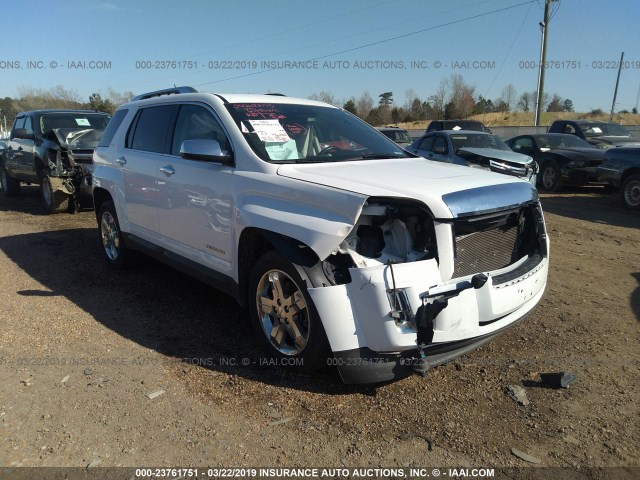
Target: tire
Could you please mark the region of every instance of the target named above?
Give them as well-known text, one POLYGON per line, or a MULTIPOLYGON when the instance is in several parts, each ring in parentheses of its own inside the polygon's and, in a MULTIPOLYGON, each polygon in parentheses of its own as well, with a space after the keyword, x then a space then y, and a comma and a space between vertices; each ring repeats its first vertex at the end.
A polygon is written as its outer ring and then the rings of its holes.
POLYGON ((625 179, 622 190, 622 196, 626 207, 633 210, 640 210, 640 175, 634 174, 625 179))
POLYGON ((66 212, 70 211, 71 199, 71 195, 59 190, 54 190, 52 183, 51 178, 47 172, 44 172, 41 176, 41 197, 46 211, 50 214, 54 214, 66 212))
POLYGON ((117 270, 121 270, 127 268, 130 264, 130 253, 127 248, 119 225, 114 205, 111 201, 105 201, 100 207, 98 215, 98 222, 99 234, 105 257, 108 263, 117 270))
POLYGON ((312 372, 327 366, 327 359, 330 353, 329 345, 319 316, 307 291, 307 287, 310 283, 302 269, 296 267, 277 251, 269 251, 258 260, 251 273, 248 288, 248 304, 252 323, 268 357, 275 360, 274 364, 288 366, 302 372, 312 372))
POLYGON ((0 185, 5 195, 9 197, 14 197, 19 195, 21 191, 20 181, 9 176, 3 162, 0 161, 0 185))
POLYGON ((553 192, 559 191, 562 187, 561 173, 559 167, 555 161, 550 161, 544 164, 540 172, 540 184, 543 190, 553 192))

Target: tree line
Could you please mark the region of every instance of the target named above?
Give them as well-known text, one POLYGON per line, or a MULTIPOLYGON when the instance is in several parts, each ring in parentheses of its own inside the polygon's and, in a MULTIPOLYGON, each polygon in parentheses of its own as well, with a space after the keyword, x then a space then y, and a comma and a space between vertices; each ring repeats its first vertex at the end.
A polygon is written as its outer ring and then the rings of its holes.
MULTIPOLYGON (((475 87, 467 84, 461 75, 455 74, 441 80, 434 93, 426 98, 420 98, 413 89, 406 90, 403 104, 397 102, 392 91, 381 92, 375 99, 366 91, 357 98, 353 96, 345 101, 336 99, 331 92, 323 91, 310 95, 309 98, 342 107, 373 125, 441 119, 463 119, 474 115, 497 112, 504 113, 516 111, 529 112, 535 110, 536 91, 528 91, 518 93, 512 84, 505 86, 497 98, 489 99, 476 92, 475 87)), ((54 108, 65 109, 86 109, 105 112, 113 114, 118 106, 131 100, 134 96, 132 91, 119 92, 109 88, 106 93, 92 93, 85 101, 77 92, 59 85, 49 89, 19 88, 17 98, 6 97, 0 100, 0 129, 4 115, 9 129, 17 113, 30 110, 54 108)), ((549 112, 574 112, 573 102, 568 98, 563 98, 556 93, 551 94, 545 93, 542 102, 542 110, 549 112)))
POLYGON ((18 88, 18 98, 6 97, 0 100, 0 128, 4 126, 5 117, 8 129, 12 125, 16 115, 20 112, 41 109, 82 109, 100 111, 113 114, 118 106, 131 100, 134 96, 133 91, 119 92, 109 88, 104 96, 99 93, 92 93, 86 101, 75 91, 62 86, 58 86, 48 89, 18 88))
MULTIPOLYGON (((494 99, 489 99, 477 94, 474 87, 466 83, 461 75, 454 74, 440 82, 434 94, 425 99, 421 99, 412 88, 406 91, 404 104, 400 105, 393 99, 394 93, 390 91, 379 94, 375 101, 367 91, 358 98, 352 97, 345 101, 339 101, 330 92, 324 91, 313 94, 308 98, 340 106, 373 125, 441 119, 463 119, 475 115, 496 112, 505 113, 515 111, 529 112, 535 110, 536 92, 523 92, 519 95, 513 85, 508 85, 502 89, 500 96, 494 99)), ((548 112, 574 112, 573 102, 555 93, 550 96, 547 92, 542 99, 542 109, 548 112)))

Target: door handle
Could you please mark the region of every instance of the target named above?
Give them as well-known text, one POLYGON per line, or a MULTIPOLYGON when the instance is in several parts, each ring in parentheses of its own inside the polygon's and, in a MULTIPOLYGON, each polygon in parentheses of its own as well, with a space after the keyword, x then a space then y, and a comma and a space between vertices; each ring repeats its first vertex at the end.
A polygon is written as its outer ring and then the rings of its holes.
POLYGON ((116 159, 116 161, 119 165, 124 166, 127 162, 126 158, 123 156, 118 156, 116 159))
POLYGON ((175 174, 175 170, 172 166, 168 165, 168 166, 161 167, 160 170, 163 173, 167 176, 171 176, 171 175, 175 174))

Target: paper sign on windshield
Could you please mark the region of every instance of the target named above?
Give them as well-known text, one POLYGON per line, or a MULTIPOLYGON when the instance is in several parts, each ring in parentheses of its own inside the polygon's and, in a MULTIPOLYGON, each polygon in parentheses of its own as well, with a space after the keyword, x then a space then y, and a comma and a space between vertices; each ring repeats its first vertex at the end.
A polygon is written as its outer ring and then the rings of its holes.
POLYGON ((278 120, 248 120, 261 141, 275 143, 283 143, 288 142, 290 138, 278 120))
POLYGON ((88 119, 84 118, 76 118, 75 120, 77 125, 80 126, 90 126, 90 123, 88 119))

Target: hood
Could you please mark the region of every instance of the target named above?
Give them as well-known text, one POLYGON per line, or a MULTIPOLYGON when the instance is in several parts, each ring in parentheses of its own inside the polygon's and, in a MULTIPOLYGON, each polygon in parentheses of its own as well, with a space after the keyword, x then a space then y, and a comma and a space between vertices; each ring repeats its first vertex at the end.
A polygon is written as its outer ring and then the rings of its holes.
POLYGON ((332 187, 369 196, 382 197, 409 198, 418 200, 426 204, 437 218, 451 218, 463 213, 472 213, 482 210, 498 209, 513 205, 513 199, 506 199, 501 195, 495 195, 493 199, 487 197, 486 192, 492 190, 483 188, 498 185, 513 189, 523 190, 521 197, 531 198, 535 191, 529 183, 518 178, 477 169, 418 158, 404 158, 406 159, 369 160, 334 163, 310 164, 288 164, 279 166, 278 174, 285 177, 332 187), (473 192, 465 196, 465 208, 453 207, 442 198, 446 195, 462 192, 484 191, 481 202, 473 202, 473 192))
POLYGON ((471 153, 469 154, 500 160, 517 163, 523 165, 528 165, 532 160, 532 157, 511 151, 488 148, 479 148, 465 147, 457 150, 457 154, 471 153))
POLYGON ((90 129, 83 129, 83 130, 64 128, 60 128, 51 130, 54 139, 61 147, 72 150, 81 149, 95 149, 103 132, 102 130, 90 129))

